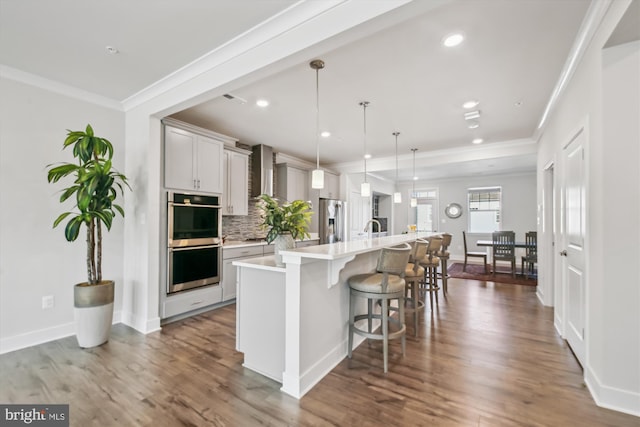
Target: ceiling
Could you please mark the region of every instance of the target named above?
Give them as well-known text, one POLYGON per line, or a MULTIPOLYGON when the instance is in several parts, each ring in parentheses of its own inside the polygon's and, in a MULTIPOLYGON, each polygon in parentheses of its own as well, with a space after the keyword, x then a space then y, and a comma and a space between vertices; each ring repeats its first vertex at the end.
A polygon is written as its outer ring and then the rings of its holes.
MULTIPOLYGON (((484 138, 483 146, 507 147, 533 137, 566 61, 590 2, 585 0, 542 1, 536 0, 433 1, 433 7, 396 25, 362 37, 352 36, 350 42, 315 55, 266 78, 228 90, 237 99, 217 98, 178 113, 174 117, 238 138, 244 145, 267 144, 278 150, 309 161, 315 161, 316 135, 316 74, 307 63, 318 56, 327 64, 319 73, 320 129, 331 131, 331 137, 321 140, 321 163, 329 165, 362 162, 365 144, 362 101, 368 101, 366 138, 367 150, 375 159, 393 159, 395 150, 394 130, 401 132, 398 141, 401 163, 400 180, 410 179, 410 148, 419 148, 419 160, 427 153, 479 149, 470 142, 476 137, 484 138), (479 100, 479 128, 468 129, 461 103, 472 99, 479 100), (458 30, 466 35, 463 44, 449 49, 440 44, 445 35, 458 30), (254 102, 260 97, 270 101, 268 108, 258 108, 254 102)), ((0 0, 0 61, 3 65, 122 102, 203 56, 300 3, 295 0, 212 1, 208 0, 112 0, 108 2, 93 0, 0 0), (107 54, 106 46, 118 48, 118 54, 107 54)), ((500 173, 535 169, 535 153, 513 157, 505 156, 484 162, 468 161, 439 172, 436 164, 421 169, 421 177, 440 177, 455 171, 460 174, 500 173)), ((389 161, 375 172, 381 176, 395 179, 395 162, 389 161)))

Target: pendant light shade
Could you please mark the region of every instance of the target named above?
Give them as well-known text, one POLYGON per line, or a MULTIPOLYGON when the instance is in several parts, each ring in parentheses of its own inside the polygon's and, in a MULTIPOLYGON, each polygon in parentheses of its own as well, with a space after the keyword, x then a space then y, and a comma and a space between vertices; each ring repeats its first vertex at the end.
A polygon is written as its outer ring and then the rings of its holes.
MULTIPOLYGON (((396 187, 398 184, 398 136, 401 132, 395 132, 391 135, 395 136, 395 146, 396 166, 396 187)), ((393 197, 393 203, 397 204, 402 203, 402 196, 401 192, 397 191, 395 191, 393 197)))
POLYGON ((312 189, 324 189, 324 171, 320 169, 319 162, 319 152, 320 144, 319 140, 320 136, 319 121, 319 117, 320 113, 319 108, 319 70, 324 68, 324 61, 317 59, 310 62, 310 67, 316 71, 316 169, 312 173, 312 189))
POLYGON ((366 126, 366 109, 370 103, 367 101, 362 101, 359 105, 363 107, 363 111, 364 133, 363 132, 364 138, 364 181, 361 185, 361 197, 371 197, 371 188, 370 183, 367 182, 367 149, 366 126))
POLYGON ((410 149, 413 153, 413 180, 412 193, 410 201, 410 205, 413 209, 413 207, 417 207, 417 199, 415 191, 415 181, 417 178, 415 172, 415 157, 416 151, 419 149, 415 148, 410 149))

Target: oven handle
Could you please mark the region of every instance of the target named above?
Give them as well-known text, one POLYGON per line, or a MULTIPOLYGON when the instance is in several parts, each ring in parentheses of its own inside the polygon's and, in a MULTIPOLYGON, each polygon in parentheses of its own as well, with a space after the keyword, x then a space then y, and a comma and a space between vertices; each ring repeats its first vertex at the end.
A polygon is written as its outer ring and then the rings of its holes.
POLYGON ((199 204, 195 204, 191 203, 187 204, 182 203, 168 202, 169 206, 172 207, 176 206, 189 207, 200 207, 204 208, 221 209, 221 205, 217 205, 199 204))
POLYGON ((168 248, 170 252, 173 251, 181 251, 199 249, 217 248, 221 248, 223 246, 219 244, 215 244, 213 245, 195 246, 175 247, 176 248, 170 247, 168 248))

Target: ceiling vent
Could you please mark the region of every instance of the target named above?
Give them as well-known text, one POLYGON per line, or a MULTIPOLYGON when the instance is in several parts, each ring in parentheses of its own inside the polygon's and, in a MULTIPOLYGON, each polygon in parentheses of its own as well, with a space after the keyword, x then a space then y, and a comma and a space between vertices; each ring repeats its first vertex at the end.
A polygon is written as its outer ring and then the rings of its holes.
POLYGON ((227 99, 239 102, 242 104, 246 104, 247 102, 246 100, 240 97, 236 96, 232 94, 227 93, 227 94, 222 95, 227 99))
POLYGON ((464 113, 464 116, 465 120, 475 120, 479 118, 480 118, 481 112, 480 110, 476 110, 472 111, 464 113))

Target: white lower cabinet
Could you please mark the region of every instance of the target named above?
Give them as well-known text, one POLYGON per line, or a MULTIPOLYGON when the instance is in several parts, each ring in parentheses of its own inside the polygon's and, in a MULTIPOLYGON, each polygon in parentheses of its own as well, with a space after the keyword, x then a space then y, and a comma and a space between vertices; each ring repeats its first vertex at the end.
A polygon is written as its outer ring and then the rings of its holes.
POLYGON ((227 301, 236 298, 236 293, 237 271, 236 267, 232 265, 232 262, 241 259, 248 259, 263 256, 264 252, 262 244, 258 246, 253 246, 234 248, 223 248, 222 277, 221 283, 222 287, 222 300, 227 301))
POLYGON ((162 309, 161 318, 165 319, 215 304, 222 301, 222 289, 220 285, 215 285, 177 293, 167 297, 162 304, 162 309))

